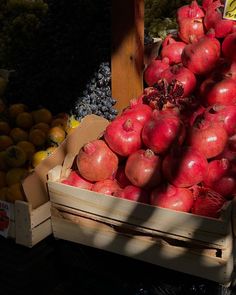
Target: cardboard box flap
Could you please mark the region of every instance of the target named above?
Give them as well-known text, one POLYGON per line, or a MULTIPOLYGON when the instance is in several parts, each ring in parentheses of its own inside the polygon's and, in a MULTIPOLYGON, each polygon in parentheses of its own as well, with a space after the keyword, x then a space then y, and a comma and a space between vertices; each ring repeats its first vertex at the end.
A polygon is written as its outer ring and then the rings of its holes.
POLYGON ((83 145, 90 141, 95 139, 101 136, 106 127, 110 123, 105 119, 95 115, 89 115, 84 118, 81 123, 50 156, 41 162, 35 169, 33 173, 23 180, 22 184, 25 195, 27 201, 31 203, 33 209, 37 208, 49 200, 47 189, 47 175, 49 171, 53 168, 58 165, 63 165, 64 173, 69 167, 70 169, 75 157, 83 145))

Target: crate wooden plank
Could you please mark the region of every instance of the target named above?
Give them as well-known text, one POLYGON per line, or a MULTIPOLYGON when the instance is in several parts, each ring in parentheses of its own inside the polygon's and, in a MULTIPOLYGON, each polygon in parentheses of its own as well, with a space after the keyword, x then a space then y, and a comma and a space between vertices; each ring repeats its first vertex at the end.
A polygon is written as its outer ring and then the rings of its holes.
POLYGON ((112 0, 112 55, 111 60, 112 80, 111 84, 112 90, 112 95, 117 101, 116 108, 121 112, 129 103, 130 99, 135 98, 141 94, 143 89, 144 49, 144 0, 112 0), (122 20, 120 19, 122 14, 122 20))
POLYGON ((16 202, 15 203, 15 236, 16 242, 17 244, 26 245, 31 245, 31 228, 30 209, 29 204, 25 202, 18 201, 16 202))
POLYGON ((51 204, 50 202, 46 202, 46 203, 33 210, 30 210, 31 220, 31 228, 33 228, 37 226, 43 222, 51 217, 51 212, 50 210, 51 204))
POLYGON ((30 247, 32 247, 37 244, 41 241, 45 239, 47 237, 52 234, 52 231, 51 218, 46 220, 45 221, 34 228, 32 230, 32 234, 31 243, 30 247))
POLYGON ((62 217, 52 207, 52 219, 53 233, 56 238, 62 239, 105 250, 111 252, 141 260, 164 267, 167 267, 174 270, 205 278, 223 284, 227 284, 231 281, 233 270, 232 239, 228 248, 224 253, 224 258, 219 258, 213 255, 212 252, 205 251, 199 252, 195 252, 190 249, 180 247, 176 247, 148 237, 130 235, 117 232, 112 227, 96 221, 80 217, 76 220, 68 220, 62 217))
POLYGON ((21 201, 15 201, 15 219, 14 223, 15 227, 15 237, 16 243, 29 247, 33 246, 51 234, 52 234, 51 221, 50 201, 44 204, 36 209, 32 210, 32 206, 28 203, 21 201))
POLYGON ((56 204, 54 203, 52 207, 56 209, 60 212, 61 216, 66 218, 69 216, 77 216, 86 218, 100 222, 110 225, 119 229, 126 232, 132 233, 135 235, 143 235, 152 237, 157 238, 161 238, 167 241, 172 244, 194 248, 199 249, 215 249, 224 250, 228 248, 228 244, 232 242, 227 238, 230 236, 226 236, 224 240, 224 245, 218 245, 214 243, 201 241, 189 238, 184 236, 174 235, 167 232, 161 232, 146 228, 136 226, 136 225, 125 223, 121 221, 107 218, 103 216, 99 216, 75 209, 56 204))
POLYGON ((231 230, 230 226, 231 210, 230 203, 226 209, 227 214, 224 215, 225 220, 204 217, 182 212, 178 212, 164 208, 160 208, 135 202, 114 197, 100 194, 55 182, 48 181, 48 188, 51 202, 56 204, 101 216, 126 223, 131 224, 156 231, 180 236, 211 243, 223 247, 227 246, 225 238, 231 230))

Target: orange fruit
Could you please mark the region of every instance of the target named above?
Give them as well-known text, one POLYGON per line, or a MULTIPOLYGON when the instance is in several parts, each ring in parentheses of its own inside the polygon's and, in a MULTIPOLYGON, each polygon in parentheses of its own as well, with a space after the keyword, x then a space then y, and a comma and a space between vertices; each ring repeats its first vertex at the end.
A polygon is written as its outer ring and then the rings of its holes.
POLYGON ((37 166, 45 159, 49 156, 49 153, 45 150, 39 150, 41 151, 37 151, 33 156, 32 161, 32 166, 35 168, 37 166))
POLYGON ((4 94, 7 86, 7 80, 0 76, 0 96, 1 98, 4 94))
POLYGON ((50 128, 50 129, 48 133, 48 140, 50 144, 54 145, 58 145, 62 142, 63 142, 66 136, 66 134, 64 130, 60 127, 58 126, 57 126, 50 128))
POLYGON ((17 200, 21 200, 24 201, 25 199, 25 197, 23 189, 21 183, 16 183, 10 186, 9 185, 6 195, 6 200, 9 202, 13 203, 17 200))
POLYGON ((56 146, 51 146, 47 148, 46 151, 47 151, 49 155, 53 153, 57 148, 56 146))
POLYGON ((0 170, 5 171, 8 169, 8 165, 7 165, 6 161, 5 157, 6 159, 6 151, 0 151, 0 170))
POLYGON ((10 146, 12 146, 14 144, 13 140, 10 136, 6 135, 0 135, 0 151, 3 151, 10 146))
POLYGON ((10 132, 9 136, 13 139, 14 143, 18 143, 20 141, 27 140, 28 138, 28 132, 21 128, 17 127, 13 128, 10 132))
POLYGON ((72 131, 75 130, 73 129, 80 125, 80 121, 78 121, 73 115, 69 117, 67 121, 67 124, 66 129, 65 129, 67 134, 68 134, 72 131))
POLYGON ((16 145, 12 145, 14 146, 11 146, 6 149, 5 160, 8 166, 11 167, 22 167, 26 162, 27 158, 26 154, 21 148, 16 145))
POLYGON ((36 150, 34 145, 32 145, 34 144, 28 141, 21 141, 17 143, 17 147, 18 146, 26 153, 27 159, 27 160, 31 161, 32 157, 36 150))
POLYGON ((25 104, 21 103, 17 103, 10 105, 8 109, 9 116, 11 119, 15 119, 19 113, 25 112, 27 110, 27 106, 25 104))
POLYGON ((32 112, 33 119, 35 124, 38 123, 43 122, 49 124, 51 123, 52 119, 52 114, 49 110, 45 108, 41 108, 41 109, 36 110, 32 112))
POLYGON ((33 125, 33 118, 31 113, 27 112, 22 112, 17 115, 16 120, 15 122, 17 126, 24 129, 28 129, 32 127, 33 125))
POLYGON ((46 142, 46 136, 44 132, 42 130, 38 129, 32 129, 29 133, 29 140, 34 146, 38 147, 43 146, 46 142))
POLYGON ((8 193, 8 187, 5 186, 5 187, 0 188, 0 200, 5 201, 6 201, 7 191, 8 193))
POLYGON ((27 169, 23 168, 11 168, 11 169, 7 171, 5 178, 6 178, 6 182, 7 186, 11 186, 11 185, 22 181, 29 173, 27 169))
POLYGON ((9 123, 5 121, 0 121, 0 135, 7 135, 9 134, 11 129, 9 123))
POLYGON ((6 110, 6 105, 2 99, 0 99, 0 113, 4 113, 6 110))
POLYGON ((42 130, 45 134, 47 134, 50 128, 50 127, 47 123, 41 122, 39 123, 38 123, 32 126, 31 130, 34 129, 38 129, 42 130))
POLYGON ((51 123, 51 127, 55 127, 56 126, 61 127, 64 131, 67 125, 67 119, 61 118, 56 118, 54 119, 53 119, 51 123))
POLYGON ((6 186, 7 185, 6 176, 6 172, 2 171, 0 171, 0 188, 2 188, 6 186))

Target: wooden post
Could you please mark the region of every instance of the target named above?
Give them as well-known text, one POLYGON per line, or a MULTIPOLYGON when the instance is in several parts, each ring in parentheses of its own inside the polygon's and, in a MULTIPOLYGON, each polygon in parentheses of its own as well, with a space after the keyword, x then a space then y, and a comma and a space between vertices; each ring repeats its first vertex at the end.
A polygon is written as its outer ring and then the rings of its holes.
POLYGON ((111 60, 112 80, 112 96, 117 99, 116 110, 121 111, 128 106, 130 99, 135 98, 141 94, 143 89, 144 49, 144 0, 112 0, 112 56, 111 60))

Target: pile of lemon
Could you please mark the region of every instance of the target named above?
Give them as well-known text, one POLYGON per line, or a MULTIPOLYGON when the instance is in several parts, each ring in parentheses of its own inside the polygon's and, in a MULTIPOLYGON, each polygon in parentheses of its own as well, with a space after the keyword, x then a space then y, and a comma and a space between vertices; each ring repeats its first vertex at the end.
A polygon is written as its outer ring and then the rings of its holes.
POLYGON ((31 111, 30 111, 26 105, 22 103, 17 103, 7 106, 1 98, 0 101, 0 200, 12 202, 16 200, 24 200, 24 195, 22 191, 21 181, 43 160, 50 156, 57 147, 63 142, 66 137, 73 129, 79 125, 79 122, 65 113, 62 113, 55 116, 52 115, 51 111, 44 107, 31 111))

